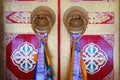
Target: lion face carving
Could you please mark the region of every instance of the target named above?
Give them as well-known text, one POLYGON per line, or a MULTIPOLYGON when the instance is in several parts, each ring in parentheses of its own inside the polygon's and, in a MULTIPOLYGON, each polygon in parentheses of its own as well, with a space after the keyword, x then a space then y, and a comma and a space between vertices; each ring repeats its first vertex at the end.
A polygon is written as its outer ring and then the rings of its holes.
POLYGON ((35 33, 40 32, 47 31, 45 32, 50 32, 51 29, 55 22, 55 15, 54 11, 50 8, 46 6, 41 6, 37 8, 32 12, 31 19, 32 27, 35 33))
POLYGON ((88 17, 87 13, 84 9, 80 7, 75 6, 70 8, 65 12, 63 20, 68 32, 71 33, 72 32, 76 32, 82 34, 84 33, 87 27, 88 21, 88 17))

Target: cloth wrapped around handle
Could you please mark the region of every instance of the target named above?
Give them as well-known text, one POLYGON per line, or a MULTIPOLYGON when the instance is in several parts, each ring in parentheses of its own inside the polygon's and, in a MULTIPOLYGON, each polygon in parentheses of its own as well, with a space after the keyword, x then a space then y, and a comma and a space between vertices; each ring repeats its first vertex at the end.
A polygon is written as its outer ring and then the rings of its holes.
MULTIPOLYGON (((43 39, 41 40, 40 41, 40 45, 38 51, 39 49, 38 54, 37 53, 34 57, 34 61, 36 61, 36 65, 35 76, 34 80, 54 80, 53 69, 52 71, 51 63, 48 51, 47 46, 47 42, 43 39)), ((42 34, 39 34, 39 36, 44 37, 46 36, 46 33, 42 34)))
POLYGON ((76 6, 74 6, 68 9, 67 10, 64 14, 63 20, 66 28, 68 32, 71 36, 72 40, 71 52, 70 61, 70 68, 68 78, 68 80, 87 80, 87 75, 85 66, 84 61, 82 57, 82 55, 83 55, 81 51, 80 47, 79 43, 80 45, 80 40, 79 40, 86 30, 88 22, 88 14, 82 7, 76 6))
POLYGON ((39 50, 37 55, 35 55, 34 60, 37 61, 36 64, 35 79, 33 80, 54 80, 53 71, 51 65, 50 59, 48 55, 47 43, 45 39, 50 31, 54 24, 56 19, 54 11, 50 8, 46 6, 40 6, 36 8, 35 8, 32 13, 31 16, 31 22, 33 31, 36 33, 40 40, 40 45, 38 50, 39 50))
POLYGON ((86 69, 83 58, 83 54, 80 48, 80 44, 79 46, 80 42, 79 38, 80 39, 81 38, 81 34, 77 33, 73 33, 72 35, 71 33, 72 39, 71 53, 70 60, 70 65, 69 76, 68 80, 87 80, 87 76, 86 69))

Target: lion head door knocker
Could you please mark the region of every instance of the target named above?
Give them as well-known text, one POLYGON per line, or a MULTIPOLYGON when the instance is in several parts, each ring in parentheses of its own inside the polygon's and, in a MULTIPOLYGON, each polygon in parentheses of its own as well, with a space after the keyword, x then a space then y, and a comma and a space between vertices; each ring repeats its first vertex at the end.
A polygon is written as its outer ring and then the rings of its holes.
POLYGON ((69 71, 68 80, 87 80, 87 75, 85 66, 84 61, 82 57, 83 54, 80 48, 80 39, 83 34, 85 31, 87 27, 88 21, 88 15, 86 11, 83 8, 76 6, 69 8, 65 13, 63 17, 63 20, 67 30, 71 37, 71 47, 70 62, 70 67, 69 71))
POLYGON ((37 7, 32 13, 31 16, 31 22, 33 31, 36 33, 40 40, 40 46, 39 44, 38 54, 34 55, 34 60, 36 63, 35 78, 34 80, 54 80, 53 70, 52 69, 50 59, 48 52, 47 45, 47 36, 54 24, 56 19, 54 11, 50 8, 46 6, 41 6, 37 7))

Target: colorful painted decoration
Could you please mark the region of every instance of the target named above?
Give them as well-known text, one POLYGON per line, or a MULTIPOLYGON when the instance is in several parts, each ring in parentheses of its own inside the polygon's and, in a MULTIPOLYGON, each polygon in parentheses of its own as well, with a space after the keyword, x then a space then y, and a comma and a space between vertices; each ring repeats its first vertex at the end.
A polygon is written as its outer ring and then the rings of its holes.
POLYGON ((36 53, 37 55, 38 50, 36 49, 35 48, 32 44, 28 42, 23 42, 25 43, 20 44, 17 49, 14 50, 11 56, 11 57, 13 64, 17 66, 19 70, 20 70, 25 73, 27 73, 31 71, 35 68, 35 63, 33 59, 33 57, 36 53))
MULTIPOLYGON (((7 80, 14 80, 25 79, 29 79, 33 80, 34 79, 35 67, 35 61, 33 61, 34 55, 34 54, 38 53, 39 47, 38 47, 40 43, 40 42, 36 35, 32 34, 13 34, 9 33, 11 34, 6 34, 6 55, 6 76, 7 80), (28 58, 28 53, 31 56, 29 57, 28 58), (26 57, 26 59, 23 58, 26 57), (26 46, 26 50, 25 48, 26 46), (24 52, 26 53, 23 53, 24 52)), ((87 75, 88 80, 96 80, 98 77, 98 80, 114 80, 113 60, 113 56, 114 40, 114 35, 112 34, 106 34, 102 35, 85 35, 80 38, 80 49, 82 50, 83 54, 83 58, 85 62, 86 66, 87 73, 88 77, 87 75)))
POLYGON ((38 53, 39 39, 33 34, 6 34, 6 77, 7 79, 5 80, 33 80, 35 71, 36 62, 34 60, 34 55, 38 53))
MULTIPOLYGON (((46 41, 45 42, 45 43, 37 38, 36 35, 32 34, 15 34, 9 33, 11 34, 6 34, 6 55, 7 53, 6 58, 6 79, 9 80, 33 80, 35 77, 35 80, 40 80, 38 79, 47 80, 45 79, 50 80, 48 79, 53 80, 54 80, 53 77, 53 71, 51 65, 51 63, 49 59, 47 48, 46 41), (40 77, 41 74, 40 74, 38 73, 42 73, 42 75, 45 77, 40 77), (38 75, 37 78, 34 74, 38 75), (36 69, 35 71, 35 67, 37 67, 36 69), (36 72, 37 70, 37 74, 36 72), (37 55, 39 56, 36 56, 37 55)), ((45 35, 41 34, 42 35, 38 34, 40 36, 45 36, 47 37, 46 33, 45 35)))
POLYGON ((105 52, 102 50, 101 49, 98 45, 93 43, 91 43, 87 44, 86 46, 84 46, 83 50, 84 54, 84 58, 86 65, 87 63, 86 68, 89 74, 92 74, 90 75, 94 74, 100 70, 102 66, 103 67, 105 65, 108 59, 108 58, 105 52))
POLYGON ((89 24, 114 24, 114 13, 112 12, 93 12, 89 13, 89 24))
MULTIPOLYGON (((6 11, 5 13, 6 19, 5 20, 7 24, 13 24, 11 23, 18 24, 30 24, 31 23, 30 18, 31 12, 29 11, 22 11, 18 12, 12 11, 6 11)), ((89 24, 114 24, 114 12, 90 12, 88 13, 89 17, 89 24)))
POLYGON ((110 34, 105 34, 103 35, 83 35, 85 36, 81 37, 80 42, 80 46, 83 52, 83 58, 85 62, 86 66, 86 68, 88 75, 88 80, 114 80, 113 59, 113 57, 114 53, 113 55, 114 41, 114 35, 110 34))
POLYGON ((5 0, 11 2, 22 1, 32 1, 43 2, 47 2, 47 0, 5 0))
POLYGON ((22 12, 23 11, 19 12, 7 11, 6 13, 5 11, 6 19, 6 23, 13 24, 11 23, 18 24, 30 24, 31 22, 30 23, 30 18, 31 12, 27 11, 29 12, 26 11, 25 13, 24 11, 22 12))
POLYGON ((76 2, 87 1, 100 1, 107 2, 111 2, 115 0, 69 0, 72 2, 76 2))

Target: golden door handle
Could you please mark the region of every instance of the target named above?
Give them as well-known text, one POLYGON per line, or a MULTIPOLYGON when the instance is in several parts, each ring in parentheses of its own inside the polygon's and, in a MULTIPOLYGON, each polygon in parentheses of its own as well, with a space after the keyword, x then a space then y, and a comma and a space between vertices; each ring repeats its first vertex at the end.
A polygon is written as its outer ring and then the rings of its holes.
POLYGON ((73 32, 83 34, 85 31, 87 27, 88 21, 88 14, 83 8, 76 6, 74 6, 68 9, 67 10, 64 14, 63 19, 63 21, 66 27, 68 32, 71 33, 75 33, 73 32))
POLYGON ((35 9, 33 11, 31 15, 31 20, 32 28, 35 33, 41 32, 45 32, 49 33, 55 22, 56 18, 54 11, 50 8, 46 6, 40 6, 35 9))

